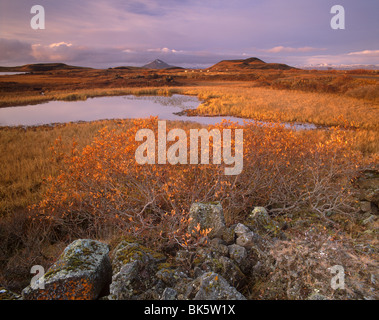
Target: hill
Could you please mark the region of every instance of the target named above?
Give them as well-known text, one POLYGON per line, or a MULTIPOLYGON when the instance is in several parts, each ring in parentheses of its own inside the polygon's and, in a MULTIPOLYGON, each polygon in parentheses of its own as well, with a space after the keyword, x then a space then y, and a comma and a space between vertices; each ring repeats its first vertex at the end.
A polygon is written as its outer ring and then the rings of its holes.
POLYGON ((253 58, 234 60, 223 60, 208 68, 207 70, 214 71, 239 71, 256 69, 261 70, 271 70, 269 69, 283 70, 296 69, 292 67, 285 64, 273 63, 267 63, 258 58, 252 57, 253 58))
POLYGON ((159 59, 157 59, 143 66, 143 68, 152 69, 166 69, 173 68, 177 68, 179 67, 172 66, 159 59))
POLYGON ((62 70, 83 69, 90 69, 92 68, 81 67, 68 65, 63 63, 40 63, 36 64, 29 64, 21 66, 11 67, 0 67, 0 71, 9 72, 24 72, 43 71, 62 70))

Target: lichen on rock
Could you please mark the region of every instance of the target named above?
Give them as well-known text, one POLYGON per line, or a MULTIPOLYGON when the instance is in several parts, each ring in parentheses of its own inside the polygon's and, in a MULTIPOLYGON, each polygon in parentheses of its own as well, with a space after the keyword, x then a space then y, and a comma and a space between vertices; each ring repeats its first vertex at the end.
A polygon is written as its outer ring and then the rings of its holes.
POLYGON ((211 229, 210 233, 208 234, 208 238, 221 237, 225 228, 225 221, 223 212, 223 208, 219 202, 211 203, 193 203, 190 209, 189 217, 190 221, 188 228, 188 232, 192 233, 199 224, 201 229, 211 229))
POLYGON ((85 239, 79 239, 67 246, 55 264, 49 268, 47 272, 38 281, 43 284, 44 288, 34 288, 31 286, 26 287, 22 292, 23 299, 28 300, 89 300, 96 299, 105 286, 109 285, 112 271, 110 261, 108 255, 109 249, 108 245, 95 240, 85 239))

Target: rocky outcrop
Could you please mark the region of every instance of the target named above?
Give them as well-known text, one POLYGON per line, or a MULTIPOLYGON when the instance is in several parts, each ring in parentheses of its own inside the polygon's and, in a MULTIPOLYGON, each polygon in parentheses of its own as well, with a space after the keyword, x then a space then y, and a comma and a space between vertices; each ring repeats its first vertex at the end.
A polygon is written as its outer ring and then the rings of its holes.
MULTIPOLYGON (((219 203, 194 203, 191 208, 190 214, 191 220, 188 230, 191 231, 196 227, 212 229, 207 242, 192 250, 178 250, 175 256, 169 259, 164 255, 133 241, 120 241, 116 247, 110 252, 108 245, 94 240, 84 239, 76 240, 65 249, 57 261, 35 284, 24 289, 22 293, 22 299, 32 300, 37 299, 92 299, 113 300, 186 300, 192 299, 217 300, 243 300, 247 298, 240 292, 248 281, 259 275, 264 264, 262 246, 269 246, 251 227, 244 224, 239 224, 226 227, 222 208, 219 203), (39 284, 44 284, 44 288, 38 288, 39 284)), ((18 299, 17 295, 11 295, 4 289, 0 294, 18 299)))
POLYGON ((195 203, 191 206, 189 215, 190 221, 188 228, 188 233, 192 233, 198 225, 202 229, 211 229, 210 233, 208 234, 209 238, 221 237, 225 229, 225 221, 223 213, 223 209, 220 203, 216 202, 217 203, 195 203))
POLYGON ((22 291, 22 296, 24 300, 91 300, 98 298, 102 290, 109 285, 112 270, 108 254, 109 250, 109 246, 96 240, 80 239, 70 244, 63 252, 56 263, 40 278, 37 281, 33 287, 29 286, 22 291))
POLYGON ((155 294, 154 287, 157 281, 155 274, 157 270, 157 263, 165 260, 165 256, 151 251, 137 243, 131 243, 123 240, 116 248, 113 255, 112 264, 113 271, 112 282, 110 286, 110 293, 107 298, 110 300, 132 300, 145 298, 156 299, 160 296, 155 294))
POLYGON ((365 170, 355 179, 354 184, 359 192, 358 198, 360 202, 360 209, 365 213, 377 215, 379 214, 379 170, 365 170))
POLYGON ((246 298, 226 281, 223 277, 213 272, 208 272, 199 277, 190 284, 191 292, 189 296, 194 295, 193 300, 246 300, 246 298))

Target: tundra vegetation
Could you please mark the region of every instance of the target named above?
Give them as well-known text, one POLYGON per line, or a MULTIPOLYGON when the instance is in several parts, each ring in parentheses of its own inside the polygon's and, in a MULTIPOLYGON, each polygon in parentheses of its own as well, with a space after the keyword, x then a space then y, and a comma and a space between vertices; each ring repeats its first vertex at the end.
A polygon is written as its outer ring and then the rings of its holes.
MULTIPOLYGON (((0 127, 0 285, 19 291, 29 283, 31 265, 50 266, 66 245, 75 239, 86 238, 101 240, 113 245, 123 238, 128 237, 173 256, 178 249, 193 249, 203 245, 210 230, 196 228, 192 234, 188 232, 190 206, 195 202, 220 202, 224 210, 225 221, 228 226, 245 221, 255 206, 265 206, 278 227, 266 231, 268 237, 278 236, 279 229, 285 233, 285 240, 280 240, 273 252, 282 270, 265 278, 265 282, 248 283, 241 289, 245 296, 252 298, 290 298, 289 289, 295 282, 311 288, 314 284, 311 265, 331 267, 323 257, 315 254, 327 245, 338 247, 339 262, 350 268, 348 272, 357 279, 371 277, 365 270, 377 267, 377 219, 366 223, 354 183, 361 171, 378 169, 379 93, 378 75, 368 70, 352 72, 288 70, 233 71, 187 72, 183 70, 152 71, 129 68, 102 70, 76 68, 33 72, 33 74, 12 76, 12 81, 0 76, 0 106, 22 105, 51 100, 77 100, 109 95, 168 95, 176 93, 197 95, 203 103, 193 113, 200 115, 233 115, 269 122, 263 126, 253 120, 243 126, 243 171, 237 176, 224 175, 225 166, 210 163, 205 165, 172 164, 139 165, 134 158, 139 143, 135 141, 136 132, 142 128, 150 129, 157 135, 158 119, 112 120, 33 127, 0 127), (287 129, 276 122, 304 122, 318 124, 318 130, 300 131, 287 129), (267 285, 271 282, 278 286, 275 291, 267 285)), ((181 128, 190 136, 190 129, 204 127, 196 123, 167 122, 167 130, 181 128)), ((206 129, 241 129, 236 123, 224 122, 206 129)), ((210 160, 213 151, 211 139, 210 160)))

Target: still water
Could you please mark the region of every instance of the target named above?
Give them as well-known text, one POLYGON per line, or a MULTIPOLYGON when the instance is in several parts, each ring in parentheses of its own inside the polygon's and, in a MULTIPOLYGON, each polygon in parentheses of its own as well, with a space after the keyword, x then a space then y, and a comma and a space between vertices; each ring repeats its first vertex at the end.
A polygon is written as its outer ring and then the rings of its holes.
POLYGON ((28 72, 0 72, 0 76, 7 75, 16 75, 21 74, 25 74, 28 72))
MULTIPOLYGON (((169 120, 192 121, 207 125, 218 123, 225 119, 242 124, 244 119, 235 117, 225 117, 221 116, 211 117, 201 117, 181 115, 175 114, 186 109, 195 109, 201 103, 196 96, 174 95, 170 97, 158 96, 136 96, 128 95, 126 96, 119 96, 90 98, 84 101, 51 101, 41 104, 16 107, 12 107, 0 108, 0 126, 15 126, 19 125, 26 126, 38 125, 56 123, 61 123, 110 119, 145 118, 151 116, 157 116, 162 120, 169 120)), ((313 125, 303 124, 297 124, 296 129, 314 129, 313 125)))

